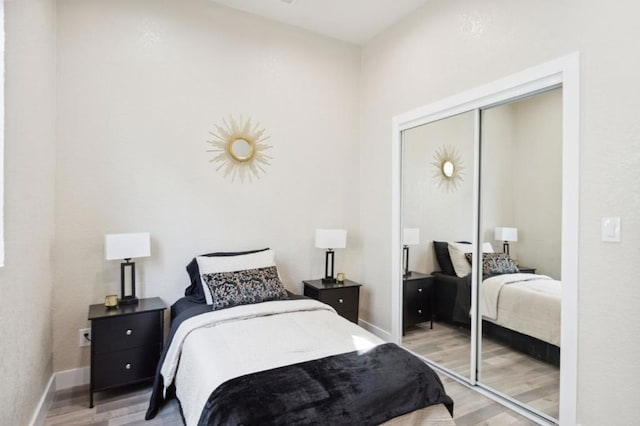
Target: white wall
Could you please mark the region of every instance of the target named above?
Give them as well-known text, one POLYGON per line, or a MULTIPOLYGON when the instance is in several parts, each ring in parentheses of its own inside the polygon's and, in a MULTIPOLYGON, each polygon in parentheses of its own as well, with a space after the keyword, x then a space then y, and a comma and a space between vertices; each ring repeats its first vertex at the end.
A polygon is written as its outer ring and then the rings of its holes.
POLYGON ((152 235, 152 256, 138 261, 141 296, 160 296, 169 304, 181 296, 189 281, 184 268, 193 256, 204 252, 274 247, 286 287, 300 293, 302 279, 320 278, 324 272, 324 251, 314 248, 314 229, 325 227, 348 228, 348 249, 336 252, 336 269, 359 281, 361 240, 358 231, 358 91, 359 51, 356 47, 229 9, 207 1, 102 0, 58 1, 58 109, 56 282, 54 320, 54 366, 56 371, 89 365, 89 350, 77 348, 77 329, 86 326, 88 304, 103 302, 106 294, 119 292, 119 262, 104 261, 103 240, 105 233, 147 231, 152 235), (249 116, 266 128, 274 159, 263 178, 251 183, 230 183, 209 162, 209 132, 229 114, 249 116))
POLYGON ((55 113, 55 2, 46 0, 5 1, 5 32, 6 36, 5 59, 5 149, 4 198, 5 266, 0 269, 0 375, 2 382, 0 389, 0 425, 24 425, 28 423, 52 373, 51 295, 52 289, 52 248, 54 225, 55 113))
MULTIPOLYGON (((640 160, 640 129, 638 125, 640 56, 636 54, 640 28, 636 23, 639 6, 631 1, 611 3, 568 1, 530 3, 521 1, 485 0, 480 7, 477 2, 435 0, 429 2, 419 11, 390 29, 365 47, 362 55, 361 182, 367 184, 362 189, 360 214, 363 239, 363 279, 375 289, 376 299, 390 301, 390 156, 391 118, 395 115, 575 51, 581 51, 581 85, 579 309, 578 421, 583 425, 618 424, 635 424, 640 416, 636 395, 640 382, 640 341, 635 325, 640 319, 640 288, 634 279, 640 247, 640 190, 637 171, 640 160), (606 244, 600 241, 600 219, 604 216, 622 216, 622 243, 606 244)), ((381 301, 371 315, 377 325, 389 330, 391 306, 381 301)))

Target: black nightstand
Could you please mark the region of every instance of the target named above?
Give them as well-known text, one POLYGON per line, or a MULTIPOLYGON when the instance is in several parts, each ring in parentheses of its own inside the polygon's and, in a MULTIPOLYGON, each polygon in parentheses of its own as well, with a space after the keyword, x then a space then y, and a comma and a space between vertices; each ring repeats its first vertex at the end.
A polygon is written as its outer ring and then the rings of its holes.
POLYGON ((403 325, 402 329, 404 335, 407 327, 423 322, 430 321, 430 328, 433 329, 433 321, 435 292, 435 281, 433 276, 417 272, 410 272, 407 276, 403 277, 403 325))
POLYGON ((320 279, 316 280, 307 280, 303 281, 304 287, 304 295, 318 300, 331 306, 343 317, 357 324, 358 322, 359 296, 359 289, 361 284, 348 280, 343 283, 323 284, 320 279))
POLYGON ((164 324, 163 318, 166 306, 160 298, 139 299, 138 305, 122 305, 115 309, 107 309, 102 303, 89 306, 88 318, 91 322, 92 337, 91 344, 90 405, 92 409, 94 392, 153 379, 163 346, 164 324))
POLYGON ((520 273, 528 273, 535 274, 536 272, 536 268, 532 268, 524 266, 518 266, 518 269, 520 273))

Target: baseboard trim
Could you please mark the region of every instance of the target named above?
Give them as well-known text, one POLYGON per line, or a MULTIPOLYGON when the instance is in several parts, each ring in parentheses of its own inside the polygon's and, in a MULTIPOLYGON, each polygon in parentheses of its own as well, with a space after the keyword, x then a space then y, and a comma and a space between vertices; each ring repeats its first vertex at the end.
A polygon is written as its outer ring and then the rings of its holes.
POLYGON ((55 373, 55 390, 61 390, 83 385, 90 383, 90 367, 84 367, 75 369, 63 371, 55 373))
POLYGON ((85 367, 54 373, 52 374, 46 386, 29 424, 29 426, 40 426, 44 424, 48 410, 53 402, 54 396, 56 391, 83 385, 88 384, 90 379, 90 367, 85 367))
POLYGON ((54 396, 55 392, 55 373, 51 375, 51 376, 37 405, 33 415, 30 422, 29 421, 29 426, 39 426, 44 424, 46 418, 47 412, 53 401, 54 396))
POLYGON ((385 330, 359 318, 359 325, 368 331, 379 337, 387 342, 391 342, 392 338, 391 334, 385 330))

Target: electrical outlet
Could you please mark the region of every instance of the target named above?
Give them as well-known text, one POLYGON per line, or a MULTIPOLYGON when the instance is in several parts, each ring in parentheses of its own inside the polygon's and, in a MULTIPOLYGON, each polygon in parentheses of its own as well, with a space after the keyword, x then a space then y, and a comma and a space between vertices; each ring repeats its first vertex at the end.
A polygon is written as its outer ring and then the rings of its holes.
POLYGON ((83 329, 79 329, 79 346, 81 347, 90 346, 91 342, 91 328, 85 328, 83 329), (87 334, 87 337, 85 337, 85 334, 87 334))

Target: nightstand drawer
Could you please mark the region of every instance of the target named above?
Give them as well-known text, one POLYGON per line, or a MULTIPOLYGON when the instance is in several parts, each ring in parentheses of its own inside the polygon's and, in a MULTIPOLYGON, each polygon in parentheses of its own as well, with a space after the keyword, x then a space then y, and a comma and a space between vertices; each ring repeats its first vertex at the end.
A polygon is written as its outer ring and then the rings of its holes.
POLYGON ((350 287, 350 288, 326 290, 319 292, 319 300, 330 305, 339 311, 355 311, 357 306, 359 287, 350 287))
POLYGON ((405 313, 405 324, 415 324, 425 322, 430 320, 431 316, 430 311, 428 307, 418 306, 420 307, 408 307, 405 313))
POLYGON ((99 354, 118 351, 157 343, 162 340, 161 333, 161 314, 158 312, 149 312, 140 314, 128 315, 98 320, 94 320, 92 327, 92 337, 94 341, 95 349, 95 354, 99 354))
POLYGON ((93 374, 94 386, 95 389, 103 389, 152 378, 155 373, 156 366, 158 362, 160 354, 160 345, 156 345, 146 346, 98 355, 96 355, 93 362, 94 368, 93 374))
POLYGON ((431 282, 426 280, 416 280, 408 285, 407 283, 406 291, 407 297, 410 298, 415 299, 419 305, 425 305, 428 298, 428 296, 431 286, 431 282))
POLYGON ((336 310, 338 314, 350 321, 358 324, 359 298, 359 289, 362 285, 346 279, 343 283, 324 283, 320 280, 303 280, 304 288, 304 295, 316 299, 331 306, 336 310))

